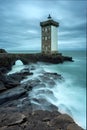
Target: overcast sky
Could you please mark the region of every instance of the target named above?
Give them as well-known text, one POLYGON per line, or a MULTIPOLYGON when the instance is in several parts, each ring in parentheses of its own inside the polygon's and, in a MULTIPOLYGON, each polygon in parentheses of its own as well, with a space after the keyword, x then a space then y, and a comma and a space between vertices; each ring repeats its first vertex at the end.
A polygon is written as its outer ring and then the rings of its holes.
POLYGON ((52 18, 56 21, 59 22, 60 26, 58 28, 58 47, 60 50, 63 49, 85 49, 86 47, 86 7, 87 3, 86 0, 0 0, 0 48, 3 48, 7 50, 40 50, 41 46, 41 33, 40 22, 47 20, 48 14, 51 14, 52 18))

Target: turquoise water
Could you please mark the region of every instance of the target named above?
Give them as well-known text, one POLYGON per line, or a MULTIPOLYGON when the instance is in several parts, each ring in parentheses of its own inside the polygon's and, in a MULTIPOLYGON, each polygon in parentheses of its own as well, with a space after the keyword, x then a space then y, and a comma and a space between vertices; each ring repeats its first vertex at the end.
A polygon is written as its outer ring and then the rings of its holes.
MULTIPOLYGON (((53 96, 52 96, 45 94, 42 93, 42 96, 47 100, 58 107, 58 110, 63 113, 67 113, 71 116, 73 117, 73 118, 77 123, 78 124, 85 129, 86 129, 86 52, 84 51, 60 51, 64 54, 62 55, 71 56, 72 56, 74 61, 75 62, 65 62, 62 64, 51 64, 39 63, 35 64, 36 68, 36 70, 34 70, 34 75, 30 78, 34 78, 38 76, 38 74, 41 74, 43 70, 47 71, 48 72, 56 72, 62 75, 65 81, 60 83, 56 82, 56 86, 55 86, 52 88, 51 89, 48 85, 47 91, 49 89, 53 92, 53 96)), ((32 99, 34 95, 35 96, 35 98, 37 93, 37 98, 41 97, 41 92, 38 96, 40 89, 46 90, 46 88, 37 88, 32 91, 31 97, 32 99)), ((15 72, 19 71, 25 67, 22 63, 20 64, 19 62, 19 65, 13 66, 13 68, 11 72, 15 72)), ((33 52, 37 52, 35 51, 30 51, 33 52)))
POLYGON ((46 71, 56 72, 62 74, 63 78, 64 76, 65 82, 61 84, 60 83, 60 87, 56 87, 56 90, 55 88, 54 92, 60 103, 57 103, 57 107, 58 106, 60 111, 62 112, 66 112, 73 117, 76 122, 85 129, 86 129, 86 52, 84 51, 64 51, 63 54, 65 55, 72 56, 74 60, 74 62, 66 62, 62 64, 55 65, 51 65, 46 67, 46 71))

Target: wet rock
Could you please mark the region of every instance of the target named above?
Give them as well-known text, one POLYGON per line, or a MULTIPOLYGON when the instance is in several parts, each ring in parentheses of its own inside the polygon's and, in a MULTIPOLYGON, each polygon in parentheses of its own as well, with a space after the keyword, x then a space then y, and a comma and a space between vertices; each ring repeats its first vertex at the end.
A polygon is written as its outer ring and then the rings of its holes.
POLYGON ((20 81, 26 78, 26 76, 32 75, 34 74, 28 71, 30 70, 26 69, 23 69, 21 72, 12 74, 11 74, 7 77, 14 80, 20 81))
POLYGON ((61 74, 47 72, 44 72, 43 75, 40 76, 41 80, 44 82, 50 81, 54 83, 55 85, 54 80, 60 80, 64 78, 60 75, 61 74))
POLYGON ((7 89, 15 87, 21 84, 20 83, 19 81, 15 81, 12 77, 4 75, 5 74, 1 74, 0 79, 0 80, 7 89))
POLYGON ((51 79, 46 83, 48 83, 50 87, 54 87, 56 84, 56 82, 52 79, 51 79))
POLYGON ((8 80, 10 80, 19 81, 19 82, 25 78, 25 76, 23 74, 19 73, 13 73, 15 74, 11 74, 8 76, 8 80))
POLYGON ((0 81, 4 82, 6 79, 5 75, 1 72, 0 73, 0 81))
POLYGON ((62 79, 62 76, 60 74, 56 73, 47 73, 47 72, 43 74, 46 76, 52 78, 55 80, 56 79, 62 79))
POLYGON ((5 75, 1 74, 0 79, 3 83, 6 88, 8 89, 16 87, 20 85, 20 81, 24 79, 24 77, 25 79, 27 75, 31 75, 34 73, 30 73, 28 69, 25 69, 21 71, 21 72, 8 75, 5 75))
POLYGON ((0 93, 0 105, 6 102, 18 99, 19 98, 26 94, 26 90, 22 88, 18 87, 17 88, 11 89, 7 91, 2 93, 1 95, 0 93))
POLYGON ((16 87, 20 85, 21 84, 17 81, 10 80, 6 82, 5 83, 5 87, 8 89, 16 87))
POLYGON ((25 83, 25 87, 24 88, 29 91, 33 89, 32 88, 36 87, 36 86, 40 85, 40 82, 42 82, 38 79, 34 79, 36 80, 30 80, 25 83))
POLYGON ((0 67, 0 72, 5 73, 9 71, 4 67, 0 67))
POLYGON ((46 75, 42 75, 40 76, 39 76, 41 80, 45 83, 47 83, 50 79, 51 78, 46 75))
POLYGON ((25 69, 21 70, 20 74, 23 74, 25 76, 34 74, 30 72, 29 68, 23 68, 25 69))
POLYGON ((47 89, 44 89, 40 88, 42 89, 39 88, 38 92, 36 89, 35 94, 36 95, 30 96, 32 95, 32 91, 31 93, 29 97, 29 98, 31 101, 32 106, 33 110, 39 110, 37 109, 42 110, 56 111, 58 110, 58 108, 50 102, 48 102, 50 101, 45 98, 44 98, 47 94, 49 98, 49 96, 52 97, 56 102, 56 97, 54 97, 53 92, 51 90, 47 89))
POLYGON ((0 93, 6 90, 6 88, 3 83, 3 82, 0 81, 0 93))
POLYGON ((73 63, 73 61, 72 57, 64 56, 63 57, 63 61, 72 61, 73 63))
POLYGON ((37 68, 33 65, 31 65, 30 68, 30 70, 35 70, 37 68))

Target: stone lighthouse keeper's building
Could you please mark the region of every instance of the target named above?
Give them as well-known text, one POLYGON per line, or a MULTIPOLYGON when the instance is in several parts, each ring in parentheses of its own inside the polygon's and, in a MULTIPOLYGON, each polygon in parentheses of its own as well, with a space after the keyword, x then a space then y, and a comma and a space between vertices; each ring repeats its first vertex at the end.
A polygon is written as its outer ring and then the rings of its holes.
POLYGON ((42 53, 45 54, 53 54, 58 53, 58 43, 57 45, 58 37, 57 33, 58 34, 57 28, 59 25, 59 23, 53 20, 49 14, 48 19, 47 21, 40 22, 42 37, 41 35, 42 44, 41 49, 42 47, 42 53))

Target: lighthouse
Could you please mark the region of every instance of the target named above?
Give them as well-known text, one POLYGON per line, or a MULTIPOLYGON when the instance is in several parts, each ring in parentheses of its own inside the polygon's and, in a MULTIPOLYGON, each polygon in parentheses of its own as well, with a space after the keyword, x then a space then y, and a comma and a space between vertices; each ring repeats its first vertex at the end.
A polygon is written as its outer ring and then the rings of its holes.
POLYGON ((59 24, 59 23, 53 20, 51 16, 49 15, 47 20, 42 22, 40 22, 41 30, 41 42, 42 42, 41 46, 42 54, 53 54, 58 53, 58 42, 57 44, 58 40, 58 29, 57 31, 59 24))

